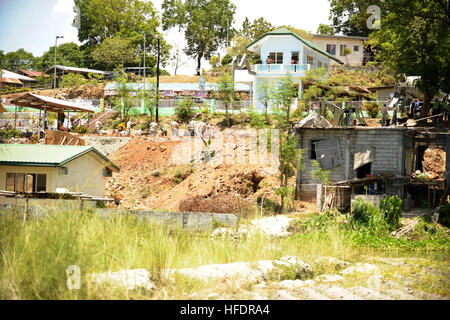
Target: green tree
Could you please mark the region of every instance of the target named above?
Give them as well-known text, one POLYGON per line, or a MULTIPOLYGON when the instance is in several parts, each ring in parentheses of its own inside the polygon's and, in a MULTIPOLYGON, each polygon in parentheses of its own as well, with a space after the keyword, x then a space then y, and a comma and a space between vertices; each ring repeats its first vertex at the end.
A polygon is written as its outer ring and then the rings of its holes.
POLYGON ((127 75, 124 73, 123 69, 116 69, 113 71, 117 74, 116 81, 116 94, 112 101, 120 113, 122 119, 126 119, 130 110, 133 106, 133 100, 130 94, 133 89, 128 83, 127 75))
POLYGON ((162 5, 163 13, 163 29, 166 30, 173 27, 177 27, 184 32, 187 43, 185 50, 186 54, 197 59, 197 75, 200 76, 201 64, 201 58, 210 59, 219 46, 225 43, 227 38, 227 33, 230 38, 234 35, 230 31, 230 27, 233 22, 236 6, 228 0, 164 0, 162 5))
POLYGON ((287 74, 287 75, 280 80, 275 86, 275 99, 282 111, 286 115, 286 120, 289 124, 290 114, 291 109, 293 102, 297 99, 298 91, 293 82, 291 76, 287 74))
MULTIPOLYGON (((56 65, 63 65, 73 67, 84 67, 84 56, 82 51, 78 45, 73 42, 61 44, 57 46, 56 65)), ((54 55, 55 51, 54 52, 55 47, 51 46, 41 57, 37 58, 36 66, 39 70, 43 71, 47 70, 55 64, 55 59, 54 55)))
POLYGON ((317 33, 323 35, 332 35, 334 34, 334 30, 332 26, 325 24, 320 24, 317 30, 317 33))
POLYGON ((210 58, 209 62, 211 66, 214 69, 212 70, 217 70, 220 65, 220 57, 218 56, 214 56, 210 58))
POLYGON ((376 56, 384 65, 396 74, 403 74, 409 76, 421 76, 416 85, 424 94, 423 108, 421 108, 421 114, 424 118, 430 110, 430 102, 439 91, 450 92, 450 36, 449 32, 450 20, 450 7, 441 1, 433 0, 422 1, 416 0, 392 0, 384 4, 386 12, 381 19, 381 29, 375 31, 371 36, 371 42, 381 47, 380 53, 376 56))
MULTIPOLYGON (((378 5, 383 13, 383 5, 391 1, 371 0, 330 0, 330 17, 332 22, 332 26, 336 33, 342 33, 348 36, 368 36, 373 30, 368 29, 367 22, 371 15, 371 13, 367 13, 367 9, 372 5, 378 5)), ((382 13, 382 22, 384 18, 382 13)))
POLYGON ((264 105, 265 118, 267 124, 269 122, 268 115, 268 109, 269 105, 272 100, 272 91, 273 93, 272 84, 268 81, 264 79, 258 83, 257 88, 257 94, 258 100, 264 105))
POLYGON ((234 82, 229 74, 222 74, 217 83, 217 91, 216 96, 218 100, 223 101, 225 108, 226 114, 226 118, 228 126, 231 126, 231 121, 229 115, 229 108, 233 106, 235 98, 235 91, 234 82))
POLYGON ((251 23, 247 16, 244 21, 242 26, 242 30, 238 33, 241 35, 245 37, 250 40, 250 42, 254 41, 261 37, 266 33, 274 30, 275 28, 271 23, 267 21, 262 17, 256 19, 252 22, 251 23))
POLYGON ((0 50, 0 69, 4 68, 4 55, 5 57, 3 50, 0 50))
POLYGON ((280 175, 280 187, 274 191, 281 197, 281 202, 282 212, 284 212, 287 200, 289 195, 293 192, 294 188, 288 186, 288 182, 291 177, 295 176, 296 170, 302 170, 302 165, 301 161, 302 157, 302 150, 297 148, 297 141, 294 136, 284 135, 286 136, 281 135, 280 138, 279 165, 280 175))
POLYGON ((3 65, 4 69, 6 69, 10 71, 17 72, 21 69, 32 69, 35 62, 35 58, 32 53, 28 52, 23 49, 18 50, 13 52, 9 52, 4 55, 3 60, 3 65))
MULTIPOLYGON (((117 36, 131 42, 131 44, 142 57, 143 51, 144 33, 146 36, 146 41, 147 51, 153 55, 157 55, 157 38, 161 38, 161 63, 164 67, 170 56, 170 46, 164 40, 162 36, 157 29, 160 24, 158 13, 151 1, 129 0, 75 0, 75 5, 79 7, 81 12, 81 27, 78 31, 78 40, 83 43, 82 48, 85 54, 85 60, 92 60, 91 55, 96 46, 103 43, 107 39, 111 39, 117 36)), ((88 67, 101 67, 101 65, 90 63, 88 67)), ((128 64, 131 66, 138 66, 139 62, 132 64, 128 64)), ((149 68, 154 66, 148 64, 149 68)))
POLYGON ((189 98, 188 98, 181 100, 177 105, 175 109, 175 114, 178 120, 183 123, 188 123, 192 120, 195 113, 195 104, 193 100, 189 98))
POLYGON ((311 41, 313 38, 313 36, 311 32, 301 29, 293 27, 289 25, 283 25, 279 27, 281 28, 282 27, 288 28, 287 29, 304 39, 307 40, 311 41))
POLYGON ((92 53, 93 59, 100 63, 105 63, 108 71, 118 67, 124 67, 125 63, 134 61, 137 59, 135 51, 130 41, 125 39, 123 39, 119 36, 114 36, 116 37, 105 39, 101 44, 96 47, 92 53))

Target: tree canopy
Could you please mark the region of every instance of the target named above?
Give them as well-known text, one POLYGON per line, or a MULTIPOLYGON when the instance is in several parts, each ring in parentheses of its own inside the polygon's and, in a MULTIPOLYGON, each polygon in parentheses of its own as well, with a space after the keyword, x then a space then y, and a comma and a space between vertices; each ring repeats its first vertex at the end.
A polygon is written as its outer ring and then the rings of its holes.
POLYGON ((317 33, 323 35, 333 35, 334 33, 334 28, 332 26, 325 24, 320 24, 317 30, 317 33))
POLYGON ((119 36, 114 36, 116 37, 106 39, 92 51, 92 56, 97 62, 106 64, 107 70, 112 70, 120 66, 123 68, 125 63, 136 61, 137 57, 134 49, 131 44, 130 40, 123 39, 119 36))
POLYGON ((372 33, 370 41, 381 48, 376 58, 381 60, 384 66, 390 69, 396 74, 403 74, 407 76, 421 76, 417 84, 424 94, 424 108, 421 109, 422 115, 426 115, 430 107, 430 101, 440 90, 446 93, 450 92, 450 40, 449 30, 450 22, 450 7, 442 1, 436 0, 392 0, 385 3, 385 8, 381 21, 381 28, 372 33))
POLYGON ((332 26, 336 33, 342 33, 348 36, 367 36, 374 30, 370 30, 367 26, 367 21, 370 17, 372 13, 367 13, 367 9, 372 5, 378 5, 382 10, 383 4, 390 1, 372 0, 330 0, 330 18, 332 22, 332 26))
MULTIPOLYGON (((56 55, 56 64, 74 67, 84 67, 84 57, 83 53, 78 45, 73 42, 58 45, 56 55)), ((55 64, 54 51, 55 47, 51 46, 41 57, 36 59, 36 67, 40 70, 44 71, 50 68, 55 64)))
POLYGON ((16 51, 6 53, 3 57, 3 62, 2 64, 4 69, 6 69, 10 71, 17 72, 21 69, 32 69, 35 62, 35 58, 32 53, 28 52, 22 48, 16 51))
POLYGON ((197 75, 200 75, 201 65, 201 59, 205 58, 209 60, 221 45, 225 44, 228 35, 230 38, 233 36, 231 28, 234 20, 236 6, 229 0, 164 0, 162 5, 163 13, 162 17, 164 30, 177 27, 184 32, 187 45, 184 50, 187 55, 196 58, 198 63, 197 69, 197 75))

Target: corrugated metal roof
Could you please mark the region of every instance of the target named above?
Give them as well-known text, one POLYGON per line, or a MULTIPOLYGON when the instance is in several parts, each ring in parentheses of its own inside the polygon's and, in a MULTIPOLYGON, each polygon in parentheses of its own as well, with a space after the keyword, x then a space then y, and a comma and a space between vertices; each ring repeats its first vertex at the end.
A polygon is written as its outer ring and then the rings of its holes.
POLYGON ((68 66, 54 65, 45 72, 48 73, 51 71, 55 71, 53 70, 55 67, 59 70, 69 71, 83 73, 92 73, 103 74, 107 74, 108 72, 100 70, 90 69, 84 68, 70 67, 68 66))
POLYGON ((13 78, 9 78, 1 77, 0 80, 0 82, 14 84, 18 84, 23 85, 23 83, 18 79, 13 78))
POLYGON ((20 69, 20 71, 28 76, 33 77, 38 77, 42 75, 42 72, 31 70, 26 70, 20 69))
POLYGON ((313 37, 322 38, 332 38, 341 39, 346 40, 344 39, 355 40, 360 40, 364 41, 369 39, 368 37, 354 36, 335 35, 330 35, 314 34, 313 37))
POLYGON ((58 167, 79 157, 90 152, 94 152, 107 162, 108 165, 116 171, 120 170, 117 166, 97 150, 95 148, 88 146, 68 146, 52 145, 30 144, 0 144, 0 165, 32 166, 51 167, 58 167))
POLYGON ((19 105, 19 106, 39 109, 43 110, 46 109, 49 111, 59 112, 57 111, 72 110, 78 112, 89 112, 94 113, 94 110, 87 107, 71 101, 62 100, 30 93, 28 93, 12 100, 11 99, 11 104, 19 105))
MULTIPOLYGON (((200 91, 199 83, 160 83, 160 88, 159 86, 160 91, 200 91)), ((240 83, 235 83, 235 91, 250 91, 250 86, 246 84, 240 83)), ((133 90, 141 90, 143 87, 143 83, 128 83, 127 85, 133 90)), ((206 91, 213 91, 217 89, 217 84, 213 83, 206 83, 205 86, 206 91)), ((105 86, 105 90, 115 90, 117 83, 109 83, 105 86)), ((145 88, 149 89, 152 87, 147 83, 145 88)))
POLYGON ((17 79, 24 81, 36 82, 38 81, 29 77, 12 72, 4 69, 1 69, 1 76, 6 78, 10 78, 17 79))

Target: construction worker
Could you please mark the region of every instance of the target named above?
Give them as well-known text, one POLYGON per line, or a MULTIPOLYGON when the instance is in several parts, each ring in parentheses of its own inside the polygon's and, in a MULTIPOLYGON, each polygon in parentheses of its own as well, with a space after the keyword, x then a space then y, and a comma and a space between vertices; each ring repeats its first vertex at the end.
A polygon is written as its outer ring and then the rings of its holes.
POLYGON ((202 137, 204 136, 205 131, 206 123, 202 121, 201 120, 198 126, 198 135, 202 137))
POLYGON ((128 136, 131 135, 131 120, 130 118, 127 122, 127 134, 128 136))
POLYGON ((179 123, 177 121, 173 120, 171 123, 172 137, 176 137, 179 136, 179 123))
POLYGON ((156 135, 157 124, 156 122, 152 122, 149 127, 149 135, 157 136, 156 135))
POLYGON ((196 121, 193 119, 189 122, 188 127, 188 131, 190 136, 195 136, 196 134, 195 129, 196 125, 196 121))

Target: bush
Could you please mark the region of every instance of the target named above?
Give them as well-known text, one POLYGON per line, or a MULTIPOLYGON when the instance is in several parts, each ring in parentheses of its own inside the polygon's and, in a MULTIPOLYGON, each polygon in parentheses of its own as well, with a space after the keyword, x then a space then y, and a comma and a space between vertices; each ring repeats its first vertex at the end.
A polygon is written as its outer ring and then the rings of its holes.
POLYGON ((86 126, 82 125, 81 126, 77 126, 72 129, 73 132, 81 134, 87 134, 89 130, 88 129, 86 126))
POLYGON ((439 223, 445 226, 450 227, 450 204, 446 203, 439 211, 439 216, 438 223, 439 223))
POLYGON ((183 123, 189 123, 192 119, 195 114, 195 105, 192 99, 182 99, 178 104, 175 109, 175 114, 178 120, 183 123))
POLYGON ((248 115, 250 126, 254 128, 259 129, 267 127, 267 125, 265 120, 265 116, 256 111, 248 111, 248 115))
POLYGON ((371 118, 376 118, 378 115, 381 109, 381 107, 378 103, 374 102, 367 102, 364 104, 364 108, 371 118))
POLYGON ((356 199, 353 204, 353 212, 352 219, 350 219, 358 225, 369 226, 369 223, 373 216, 381 214, 378 208, 373 204, 369 202, 365 201, 361 199, 356 199))
POLYGON ((30 88, 24 87, 17 87, 5 86, 1 91, 0 89, 0 94, 7 94, 16 93, 27 92, 34 91, 30 88))
POLYGON ((3 139, 16 138, 20 136, 21 134, 22 133, 18 130, 13 128, 9 129, 0 130, 0 138, 3 139))
POLYGON ((400 227, 401 209, 402 204, 402 200, 396 196, 389 196, 381 200, 380 205, 380 209, 383 214, 384 219, 389 226, 389 230, 395 230, 400 227))

